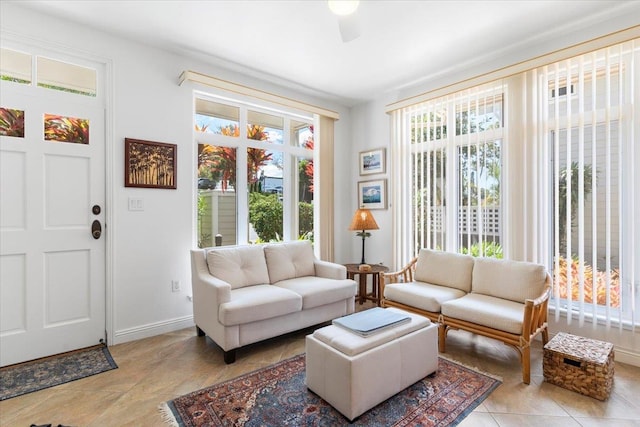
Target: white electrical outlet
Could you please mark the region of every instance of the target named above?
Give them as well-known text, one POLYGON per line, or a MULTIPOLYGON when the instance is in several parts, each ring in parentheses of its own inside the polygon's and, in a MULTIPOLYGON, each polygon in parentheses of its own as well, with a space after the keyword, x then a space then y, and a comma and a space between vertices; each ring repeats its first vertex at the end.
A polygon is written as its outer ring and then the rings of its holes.
POLYGON ((176 280, 172 280, 171 284, 172 286, 172 292, 179 292, 180 290, 180 281, 176 280))

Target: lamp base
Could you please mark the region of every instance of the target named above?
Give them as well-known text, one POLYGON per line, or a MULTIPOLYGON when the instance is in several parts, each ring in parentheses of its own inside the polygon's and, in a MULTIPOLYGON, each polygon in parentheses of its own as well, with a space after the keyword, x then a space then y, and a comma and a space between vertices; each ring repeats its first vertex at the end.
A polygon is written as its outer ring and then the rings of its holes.
POLYGON ((367 272, 371 270, 371 266, 367 264, 361 264, 358 266, 358 270, 362 272, 367 272))

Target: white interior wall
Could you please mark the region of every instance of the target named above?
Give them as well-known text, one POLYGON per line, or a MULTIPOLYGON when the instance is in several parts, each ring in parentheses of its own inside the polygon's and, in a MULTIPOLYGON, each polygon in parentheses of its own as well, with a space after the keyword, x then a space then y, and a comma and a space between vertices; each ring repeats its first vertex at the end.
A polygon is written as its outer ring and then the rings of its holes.
POLYGON ((192 138, 193 118, 192 88, 178 85, 178 77, 183 70, 189 69, 337 111, 341 118, 335 124, 336 222, 336 262, 349 262, 345 216, 339 211, 345 208, 344 182, 351 179, 348 172, 351 159, 343 154, 350 143, 349 109, 329 101, 231 71, 207 62, 173 54, 40 14, 3 2, 0 11, 0 22, 3 34, 55 50, 104 59, 112 64, 112 100, 107 145, 111 144, 112 158, 106 160, 113 180, 106 186, 111 199, 111 206, 106 206, 107 218, 106 228, 110 246, 108 296, 108 336, 112 345, 193 325, 191 303, 187 297, 191 294, 189 250, 194 246, 193 224, 194 220, 195 149, 192 138), (124 188, 124 141, 125 137, 177 144, 177 190, 124 188), (143 199, 144 211, 128 211, 129 197, 143 199), (180 280, 182 291, 175 293, 171 291, 171 280, 180 280))
MULTIPOLYGON (((393 255, 391 251, 392 231, 392 210, 390 194, 393 190, 393 184, 390 180, 390 156, 391 141, 389 116, 385 112, 385 106, 392 101, 389 95, 383 95, 374 101, 356 106, 351 109, 352 152, 350 158, 353 165, 350 169, 349 184, 350 202, 347 206, 346 224, 342 229, 347 230, 353 214, 358 207, 357 181, 387 179, 387 209, 371 210, 380 230, 371 230, 371 236, 365 240, 365 254, 366 262, 370 264, 377 264, 381 263, 391 268, 400 267, 392 265, 393 255), (385 173, 360 176, 359 171, 359 152, 379 148, 386 148, 386 162, 385 173)), ((361 238, 356 236, 354 231, 349 231, 351 254, 351 259, 347 262, 356 263, 361 261, 362 243, 361 238)))

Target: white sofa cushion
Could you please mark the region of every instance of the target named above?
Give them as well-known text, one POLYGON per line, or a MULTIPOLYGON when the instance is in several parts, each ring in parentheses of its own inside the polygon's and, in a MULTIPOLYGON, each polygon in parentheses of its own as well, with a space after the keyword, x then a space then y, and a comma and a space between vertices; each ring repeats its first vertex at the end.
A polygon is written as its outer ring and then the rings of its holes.
POLYGON ((302 310, 302 297, 295 293, 286 289, 267 284, 265 285, 257 285, 235 289, 231 291, 231 301, 219 305, 218 321, 226 326, 238 325, 268 319, 302 310))
POLYGON ((230 284, 232 289, 237 289, 242 287, 269 283, 269 276, 263 250, 263 246, 259 245, 249 245, 245 246, 236 246, 218 247, 210 249, 207 253, 207 263, 210 274, 230 284))
POLYGON ((449 252, 422 249, 419 253, 414 277, 416 281, 458 289, 468 293, 471 289, 471 280, 474 262, 474 258, 469 255, 460 254, 449 252))
POLYGON ((459 298, 442 303, 442 314, 446 317, 463 320, 495 329, 519 335, 522 333, 522 325, 524 314, 524 304, 500 298, 479 294, 471 293, 459 298))
POLYGON ((352 280, 344 279, 341 280, 329 279, 313 276, 304 276, 280 281, 273 284, 273 286, 280 287, 287 289, 298 294, 302 297, 302 309, 307 309, 320 306, 327 304, 354 297, 356 293, 356 285, 352 280))
POLYGON ((407 283, 394 283, 386 285, 384 289, 384 298, 396 302, 428 311, 437 313, 441 311, 441 303, 464 296, 466 293, 461 290, 444 286, 440 286, 421 282, 409 282, 407 283))
POLYGON ((315 275, 314 256, 312 245, 309 240, 298 241, 268 245, 264 246, 264 255, 268 269, 268 275, 272 284, 283 280, 299 277, 315 275))
POLYGON ((472 287, 472 292, 505 299, 523 304, 526 299, 534 299, 540 296, 544 288, 547 273, 543 265, 525 262, 487 258, 476 258, 473 270, 472 287))

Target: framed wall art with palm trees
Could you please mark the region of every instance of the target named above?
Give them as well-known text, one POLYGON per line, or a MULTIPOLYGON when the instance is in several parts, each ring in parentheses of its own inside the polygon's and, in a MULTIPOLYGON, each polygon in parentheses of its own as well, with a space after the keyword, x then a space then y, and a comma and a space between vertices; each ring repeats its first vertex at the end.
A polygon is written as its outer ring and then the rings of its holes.
POLYGON ((125 165, 124 172, 125 178, 125 187, 137 187, 150 188, 173 189, 177 189, 176 175, 177 153, 177 145, 173 144, 140 140, 137 139, 125 138, 125 165))

